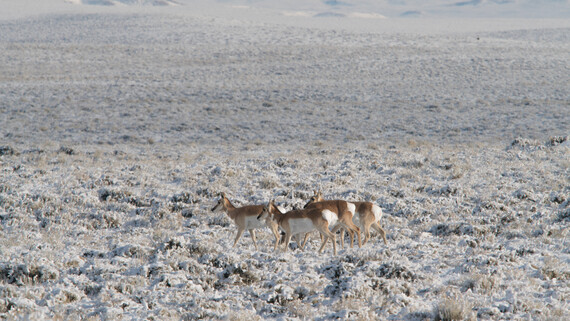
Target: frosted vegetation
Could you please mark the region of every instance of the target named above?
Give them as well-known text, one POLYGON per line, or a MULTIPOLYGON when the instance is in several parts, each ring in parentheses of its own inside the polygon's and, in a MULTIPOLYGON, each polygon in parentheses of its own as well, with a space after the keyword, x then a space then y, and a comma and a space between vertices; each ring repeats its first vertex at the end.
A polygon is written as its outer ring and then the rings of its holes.
POLYGON ((477 19, 464 31, 444 30, 445 21, 429 32, 408 32, 400 21, 383 22, 370 29, 287 24, 163 12, 109 13, 105 10, 92 13, 64 13, 0 20, 0 195, 0 319, 132 319, 327 320, 331 319, 396 320, 517 319, 568 320, 570 289, 570 244, 568 237, 570 218, 570 77, 570 26, 563 22, 549 22, 554 28, 514 21, 519 27, 477 32, 477 19), (286 209, 301 208, 317 188, 328 198, 375 202, 385 212, 380 225, 387 231, 387 246, 376 232, 365 246, 340 249, 335 257, 330 245, 319 255, 320 238, 313 234, 304 252, 293 241, 287 253, 272 251, 274 239, 268 228, 257 232, 259 251, 255 251, 248 231, 232 250, 236 227, 225 214, 210 212, 220 192, 225 192, 236 206, 267 203, 271 198, 286 209))

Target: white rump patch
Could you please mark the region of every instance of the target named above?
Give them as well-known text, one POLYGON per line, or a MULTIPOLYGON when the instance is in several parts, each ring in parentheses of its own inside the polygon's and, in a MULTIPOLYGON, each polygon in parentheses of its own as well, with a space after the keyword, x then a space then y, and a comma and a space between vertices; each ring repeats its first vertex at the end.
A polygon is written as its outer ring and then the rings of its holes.
POLYGON ((289 226, 293 235, 300 233, 306 233, 310 232, 315 229, 314 228, 313 224, 311 219, 307 218, 293 218, 289 219, 289 226))
POLYGON ((379 222, 381 220, 382 216, 382 209, 378 206, 374 204, 372 207, 372 211, 375 217, 375 222, 379 222))
POLYGON ((265 221, 264 219, 259 220, 257 219, 257 215, 252 215, 254 216, 249 216, 245 217, 245 228, 247 229, 251 229, 262 228, 266 226, 265 221))
POLYGON ((355 204, 348 202, 347 201, 347 206, 349 211, 351 212, 354 217, 355 214, 355 210, 356 208, 355 204))
POLYGON ((331 226, 335 225, 338 220, 338 218, 337 214, 329 210, 325 209, 322 212, 322 217, 328 222, 329 226, 331 226))

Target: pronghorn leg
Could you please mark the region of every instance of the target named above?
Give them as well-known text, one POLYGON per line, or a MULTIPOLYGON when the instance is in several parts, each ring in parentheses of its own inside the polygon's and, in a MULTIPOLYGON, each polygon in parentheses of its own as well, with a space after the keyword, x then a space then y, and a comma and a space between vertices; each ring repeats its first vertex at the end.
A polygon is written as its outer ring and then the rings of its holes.
POLYGON ((372 223, 366 222, 365 222, 363 227, 362 227, 361 231, 364 230, 365 238, 363 242, 363 245, 365 245, 369 239, 370 237, 370 228, 372 223))
MULTIPOLYGON (((340 235, 340 243, 342 248, 344 248, 344 235, 345 231, 343 228, 342 224, 339 223, 335 225, 331 232, 332 233, 336 235, 336 232, 340 229, 342 229, 340 235)), ((321 241, 323 235, 321 233, 321 241)))
POLYGON ((246 229, 240 228, 238 228, 237 234, 232 247, 235 247, 238 241, 242 235, 245 230, 246 229))
MULTIPOLYGON (((352 220, 353 219, 348 220, 344 220, 344 222, 342 222, 346 227, 348 229, 349 233, 351 236, 351 249, 353 245, 353 236, 355 232, 358 238, 359 249, 360 248, 362 247, 362 244, 360 234, 360 228, 353 223, 352 220)), ((349 216, 347 215, 347 217, 351 217, 349 216)))
MULTIPOLYGON (((307 242, 309 238, 310 232, 309 233, 305 233, 305 237, 301 248, 303 249, 307 242)), ((324 237, 322 233, 319 232, 320 238, 322 243, 324 241, 324 237)))
POLYGON ((333 233, 332 236, 333 252, 335 256, 337 254, 336 243, 336 237, 333 233))
POLYGON ((320 248, 319 249, 319 253, 321 253, 326 244, 329 239, 329 236, 325 236, 320 248))
POLYGON ((304 248, 309 238, 309 233, 305 233, 304 239, 300 246, 301 249, 304 250, 304 248))
POLYGON ((307 239, 307 234, 309 233, 305 233, 304 237, 302 241, 300 240, 301 236, 301 234, 299 233, 297 234, 295 234, 294 237, 298 247, 302 250, 304 250, 304 246, 307 239))
POLYGON ((356 232, 355 232, 358 239, 359 247, 360 249, 362 246, 362 242, 360 234, 361 234, 360 228, 359 228, 355 226, 356 228, 356 232))
POLYGON ((349 237, 351 241, 351 249, 352 247, 352 236, 350 236, 350 230, 345 226, 341 223, 339 224, 340 234, 340 243, 343 249, 344 247, 344 240, 346 233, 349 233, 349 237))
MULTIPOLYGON (((342 228, 348 232, 350 237, 351 244, 350 245, 352 249, 353 247, 353 241, 355 232, 358 237, 359 245, 361 248, 360 230, 355 224, 346 220, 339 223, 340 228, 342 228)), ((341 235, 341 239, 343 237, 344 231, 341 235)), ((343 247, 344 249, 344 243, 342 243, 343 247)))
POLYGON ((336 239, 335 234, 330 231, 327 226, 327 228, 320 230, 321 234, 324 235, 324 240, 322 244, 320 250, 319 248, 319 253, 321 253, 326 244, 329 239, 331 239, 333 246, 333 252, 335 256, 336 254, 336 239))
POLYGON ((384 229, 382 228, 378 222, 374 222, 372 226, 373 227, 379 232, 383 239, 385 244, 387 244, 386 235, 386 233, 384 229))
POLYGON ((272 226, 272 228, 271 229, 275 238, 275 242, 273 251, 275 251, 276 250, 280 240, 280 235, 277 226, 272 226))
MULTIPOLYGON (((303 247, 304 247, 309 238, 309 236, 310 232, 305 234, 305 238, 303 242, 303 247)), ((319 232, 320 237, 321 241, 321 244, 324 240, 324 237, 322 233, 319 232)))
POLYGON ((319 253, 321 253, 327 242, 329 238, 327 237, 325 237, 323 242, 322 243, 321 247, 319 249, 319 253))
POLYGON ((251 235, 256 251, 258 251, 258 248, 256 243, 256 239, 255 230, 253 229, 249 229, 249 231, 251 235))
POLYGON ((302 247, 300 245, 301 242, 299 241, 300 235, 298 234, 293 234, 292 236, 292 240, 297 244, 297 248, 298 248, 302 247))
POLYGON ((344 241, 345 235, 348 231, 350 239, 351 243, 350 247, 352 248, 352 236, 350 236, 350 231, 347 229, 343 228, 342 230, 341 228, 340 238, 340 242, 342 246, 343 249, 344 247, 344 241))
POLYGON ((361 223, 357 225, 360 229, 361 232, 364 232, 364 240, 361 245, 365 245, 367 243, 370 238, 370 226, 375 222, 370 220, 365 220, 364 218, 360 218, 359 223, 361 223))

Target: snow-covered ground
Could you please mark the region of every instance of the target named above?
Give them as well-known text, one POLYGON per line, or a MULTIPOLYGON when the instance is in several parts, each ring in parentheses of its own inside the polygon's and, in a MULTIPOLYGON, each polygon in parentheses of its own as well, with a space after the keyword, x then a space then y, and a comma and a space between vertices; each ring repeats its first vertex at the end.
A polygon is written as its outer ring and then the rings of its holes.
POLYGON ((49 0, 43 1, 5 0, 0 15, 0 319, 133 319, 326 320, 331 319, 390 320, 508 319, 561 320, 570 318, 570 242, 567 237, 570 217, 570 24, 567 1, 290 1, 205 1, 49 0), (210 212, 222 191, 237 205, 263 204, 272 199, 289 210, 303 206, 316 188, 328 198, 371 201, 383 208, 387 245, 375 234, 366 246, 341 249, 334 257, 330 244, 319 254, 320 239, 315 233, 304 252, 293 242, 288 253, 272 252, 273 239, 268 229, 257 232, 259 251, 255 251, 248 231, 232 250, 236 229, 226 214, 210 212))

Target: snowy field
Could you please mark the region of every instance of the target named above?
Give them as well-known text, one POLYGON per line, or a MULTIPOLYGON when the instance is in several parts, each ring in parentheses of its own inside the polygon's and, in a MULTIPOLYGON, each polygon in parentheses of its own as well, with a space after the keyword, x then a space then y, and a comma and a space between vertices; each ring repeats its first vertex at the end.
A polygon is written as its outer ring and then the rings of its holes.
POLYGON ((568 320, 570 316, 570 26, 567 1, 507 1, 466 1, 444 6, 450 1, 379 1, 374 12, 372 1, 316 2, 226 1, 213 4, 205 1, 51 0, 6 0, 0 14, 0 319, 111 320, 264 320, 442 320, 461 319, 568 320), (381 223, 387 233, 387 246, 375 232, 366 246, 340 249, 334 256, 330 244, 319 254, 320 238, 314 233, 304 252, 293 241, 288 252, 272 252, 273 237, 268 228, 257 231, 259 251, 255 251, 248 231, 232 249, 236 228, 227 215, 210 211, 224 191, 236 206, 267 203, 271 199, 287 209, 302 207, 317 188, 328 198, 372 201, 385 211, 381 223), (486 12, 498 15, 504 7, 518 16, 483 20, 486 12))

